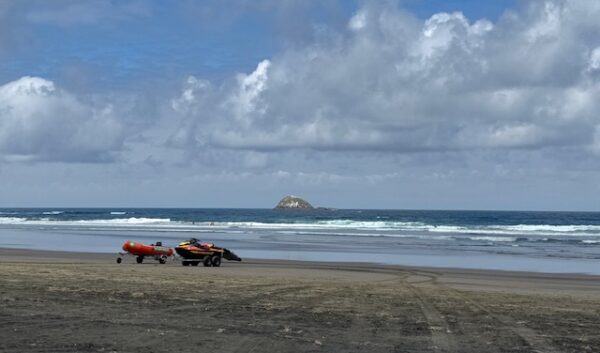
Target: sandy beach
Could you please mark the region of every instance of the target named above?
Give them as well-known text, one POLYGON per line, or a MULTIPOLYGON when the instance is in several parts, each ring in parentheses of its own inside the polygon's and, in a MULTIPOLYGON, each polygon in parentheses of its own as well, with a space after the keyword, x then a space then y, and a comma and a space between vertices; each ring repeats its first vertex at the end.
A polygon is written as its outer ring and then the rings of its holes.
POLYGON ((600 352, 600 276, 418 268, 361 264, 250 260, 239 263, 225 262, 221 268, 183 267, 174 262, 161 265, 151 262, 139 265, 130 259, 119 265, 114 262, 116 255, 78 253, 38 252, 10 249, 0 249, 0 352, 406 352, 600 352))

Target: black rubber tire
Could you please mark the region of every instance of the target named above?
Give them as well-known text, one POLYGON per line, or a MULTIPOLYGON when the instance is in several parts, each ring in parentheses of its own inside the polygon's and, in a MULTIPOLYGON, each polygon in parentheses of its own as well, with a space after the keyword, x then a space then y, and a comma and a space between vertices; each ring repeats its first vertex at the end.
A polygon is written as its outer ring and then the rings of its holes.
POLYGON ((119 265, 122 261, 122 258, 118 257, 116 260, 116 261, 119 265))
POLYGON ((211 257, 211 263, 213 267, 220 267, 221 263, 221 256, 217 255, 215 255, 211 257))
POLYGON ((182 266, 189 266, 190 264, 190 262, 186 261, 182 261, 182 266))
POLYGON ((136 257, 136 261, 139 265, 140 264, 143 262, 144 258, 143 256, 140 256, 136 257))
POLYGON ((210 267, 212 264, 211 257, 207 256, 206 256, 203 262, 203 265, 206 267, 210 267))
POLYGON ((164 258, 159 258, 159 260, 158 260, 160 264, 164 264, 166 263, 166 259, 164 258))
POLYGON ((192 264, 190 265, 194 266, 198 266, 199 262, 200 261, 194 261, 190 263, 192 264))

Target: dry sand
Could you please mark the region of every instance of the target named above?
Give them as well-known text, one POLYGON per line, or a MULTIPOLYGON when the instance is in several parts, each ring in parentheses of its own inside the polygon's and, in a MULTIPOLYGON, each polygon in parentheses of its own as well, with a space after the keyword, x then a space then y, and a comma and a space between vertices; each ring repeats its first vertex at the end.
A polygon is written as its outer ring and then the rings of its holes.
POLYGON ((600 276, 566 275, 446 269, 407 268, 396 266, 270 261, 225 262, 221 268, 183 267, 176 263, 160 265, 151 261, 140 265, 129 259, 118 266, 115 255, 26 251, 0 248, 0 352, 474 352, 600 352, 600 276))

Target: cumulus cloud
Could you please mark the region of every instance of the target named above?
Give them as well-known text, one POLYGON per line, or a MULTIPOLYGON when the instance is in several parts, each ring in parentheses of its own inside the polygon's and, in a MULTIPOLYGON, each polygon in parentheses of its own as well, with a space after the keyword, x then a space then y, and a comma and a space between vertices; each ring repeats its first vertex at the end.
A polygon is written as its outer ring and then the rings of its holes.
POLYGON ((255 70, 219 85, 194 77, 187 78, 179 95, 172 99, 170 107, 179 120, 169 141, 174 145, 264 151, 289 149, 342 150, 377 150, 398 152, 499 149, 537 149, 574 146, 584 151, 597 150, 600 125, 600 32, 600 4, 596 1, 554 0, 526 2, 519 10, 507 12, 495 24, 485 19, 472 21, 459 12, 436 14, 423 21, 394 6, 368 3, 357 11, 342 32, 324 33, 308 46, 288 50, 257 64, 255 70))
POLYGON ((98 105, 85 101, 79 97, 60 88, 54 82, 38 77, 24 77, 0 86, 0 158, 6 161, 54 161, 77 162, 104 162, 113 160, 117 151, 123 148, 124 129, 111 104, 98 105))

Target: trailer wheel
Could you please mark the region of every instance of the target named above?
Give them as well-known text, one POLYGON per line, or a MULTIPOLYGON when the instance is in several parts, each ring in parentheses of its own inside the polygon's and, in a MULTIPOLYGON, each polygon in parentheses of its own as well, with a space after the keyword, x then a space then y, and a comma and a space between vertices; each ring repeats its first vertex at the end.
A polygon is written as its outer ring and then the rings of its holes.
POLYGON ((212 257, 206 256, 203 262, 203 265, 206 267, 210 267, 212 265, 211 258, 212 257))
POLYGON ((143 256, 139 256, 136 258, 136 262, 139 264, 141 264, 143 261, 144 257, 143 256))
POLYGON ((162 258, 158 258, 160 259, 158 260, 160 264, 165 264, 166 262, 166 258, 164 257, 160 257, 162 258))
POLYGON ((194 261, 190 263, 192 264, 190 265, 194 266, 198 266, 199 262, 200 261, 194 261))
POLYGON ((119 265, 122 261, 122 260, 119 256, 116 260, 116 261, 119 265))
POLYGON ((182 266, 189 266, 190 264, 190 262, 186 261, 182 261, 182 266))
POLYGON ((211 261, 213 267, 220 267, 221 263, 221 256, 217 255, 213 255, 215 256, 212 256, 211 261))

